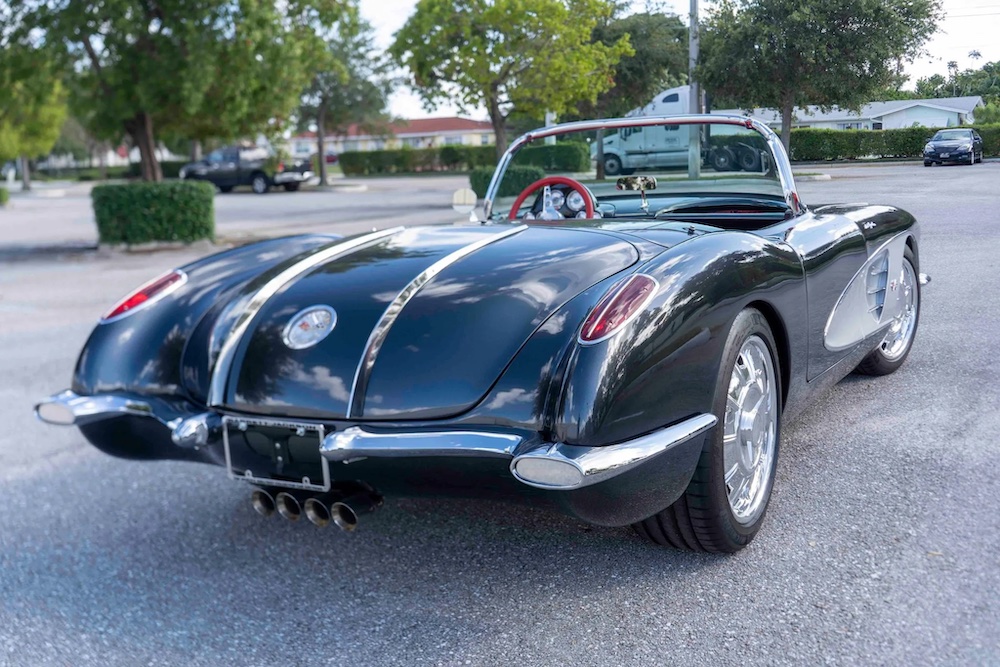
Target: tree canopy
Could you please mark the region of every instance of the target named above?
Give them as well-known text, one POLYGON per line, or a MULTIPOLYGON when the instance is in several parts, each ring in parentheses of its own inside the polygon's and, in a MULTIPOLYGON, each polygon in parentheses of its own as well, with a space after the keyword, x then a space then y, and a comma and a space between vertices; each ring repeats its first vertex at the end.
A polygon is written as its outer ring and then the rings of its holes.
POLYGON ((949 68, 949 77, 938 74, 918 79, 916 86, 916 94, 922 98, 934 98, 964 96, 982 96, 986 102, 1000 102, 1000 61, 985 64, 979 68, 971 68, 960 72, 957 68, 949 68))
POLYGON ((374 43, 374 28, 358 13, 356 0, 350 0, 349 11, 325 36, 325 66, 318 71, 302 95, 298 116, 299 130, 315 128, 319 145, 319 166, 321 183, 326 183, 325 138, 327 134, 344 135, 353 124, 373 133, 388 125, 389 117, 386 109, 393 82, 389 75, 390 63, 385 55, 377 50, 374 43))
POLYGON ((506 118, 514 108, 525 114, 540 116, 547 112, 562 113, 576 110, 581 102, 595 103, 599 94, 612 88, 614 67, 623 56, 634 53, 625 34, 610 45, 590 39, 595 27, 612 16, 616 4, 605 0, 419 0, 414 14, 397 34, 389 53, 411 74, 410 83, 430 108, 444 100, 456 102, 464 111, 486 106, 495 135, 498 155, 506 149, 506 118))
POLYGON ((342 0, 289 0, 280 6, 270 2, 227 0, 159 0, 155 2, 116 0, 53 3, 46 0, 8 0, 15 14, 22 17, 18 34, 40 34, 48 45, 61 45, 78 75, 72 87, 73 105, 97 137, 115 139, 127 133, 141 152, 143 178, 156 181, 163 177, 155 153, 157 131, 183 133, 193 138, 229 137, 256 133, 289 120, 312 73, 309 56, 318 45, 316 28, 337 19, 342 0))
POLYGON ((0 124, 0 162, 22 156, 33 157, 47 153, 57 140, 67 112, 66 92, 61 80, 63 74, 51 52, 34 44, 24 35, 15 35, 0 21, 0 124))
POLYGON ((622 57, 612 70, 613 86, 598 95, 595 103, 583 103, 580 107, 580 117, 616 117, 649 103, 655 94, 666 88, 686 83, 688 64, 688 29, 677 15, 658 12, 641 12, 618 18, 598 25, 593 32, 593 40, 610 47, 627 35, 634 53, 622 57))
POLYGON ((720 0, 705 24, 698 75, 710 93, 738 101, 741 108, 762 107, 777 108, 782 114, 782 142, 788 147, 794 106, 809 106, 858 108, 891 85, 903 62, 916 58, 928 38, 936 31, 941 15, 940 0, 720 0))

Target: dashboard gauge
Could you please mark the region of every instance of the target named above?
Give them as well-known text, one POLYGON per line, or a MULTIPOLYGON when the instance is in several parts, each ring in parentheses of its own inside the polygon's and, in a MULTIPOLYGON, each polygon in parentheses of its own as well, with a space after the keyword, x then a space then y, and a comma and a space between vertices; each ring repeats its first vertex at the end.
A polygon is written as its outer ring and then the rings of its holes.
POLYGON ((566 199, 566 204, 570 210, 577 212, 583 210, 585 207, 585 201, 583 196, 578 191, 572 190, 566 199))
POLYGON ((559 190, 552 190, 550 193, 551 204, 553 208, 557 209, 557 210, 562 208, 566 200, 566 198, 563 192, 559 190))

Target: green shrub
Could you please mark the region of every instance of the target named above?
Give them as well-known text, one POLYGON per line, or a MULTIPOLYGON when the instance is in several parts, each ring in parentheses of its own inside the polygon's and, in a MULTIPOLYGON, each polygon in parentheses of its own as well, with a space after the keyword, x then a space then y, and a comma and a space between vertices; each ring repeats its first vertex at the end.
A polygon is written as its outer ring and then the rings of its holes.
POLYGON ((495 164, 495 147, 491 146, 478 147, 454 145, 437 148, 419 149, 405 148, 374 151, 349 151, 340 154, 340 164, 345 175, 354 176, 389 174, 402 174, 441 171, 446 172, 461 172, 484 166, 491 166, 495 164))
POLYGON ((527 147, 518 152, 515 159, 519 166, 531 165, 540 167, 549 172, 584 172, 590 170, 590 154, 588 145, 576 142, 564 142, 551 145, 543 145, 527 147))
MULTIPOLYGON (((546 173, 542 168, 535 166, 509 166, 504 174, 497 197, 516 196, 527 186, 544 177, 546 173)), ((473 170, 470 174, 470 185, 480 199, 484 197, 495 169, 487 167, 481 167, 473 170)))
POLYGON ((10 195, 7 189, 3 187, 0 187, 0 207, 4 206, 8 203, 10 195))
MULTIPOLYGON (((926 141, 938 130, 934 128, 913 127, 882 130, 840 130, 801 128, 791 130, 791 160, 798 161, 852 160, 870 157, 883 158, 921 158, 926 141)), ((1000 125, 973 126, 984 139, 984 153, 991 156, 1000 155, 1000 125)))
POLYGON ((192 242, 198 239, 214 239, 214 186, 206 182, 190 181, 171 181, 156 183, 137 183, 98 185, 92 189, 92 201, 101 243, 136 244, 157 241, 173 241, 192 242))

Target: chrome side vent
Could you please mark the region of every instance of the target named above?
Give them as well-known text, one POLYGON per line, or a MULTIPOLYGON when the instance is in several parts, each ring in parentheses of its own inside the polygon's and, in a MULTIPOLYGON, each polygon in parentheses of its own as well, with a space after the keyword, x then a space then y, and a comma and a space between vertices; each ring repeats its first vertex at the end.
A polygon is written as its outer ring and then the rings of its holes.
POLYGON ((867 272, 866 281, 866 287, 868 307, 868 312, 872 314, 878 322, 884 309, 889 270, 889 259, 888 252, 882 251, 872 261, 867 272))

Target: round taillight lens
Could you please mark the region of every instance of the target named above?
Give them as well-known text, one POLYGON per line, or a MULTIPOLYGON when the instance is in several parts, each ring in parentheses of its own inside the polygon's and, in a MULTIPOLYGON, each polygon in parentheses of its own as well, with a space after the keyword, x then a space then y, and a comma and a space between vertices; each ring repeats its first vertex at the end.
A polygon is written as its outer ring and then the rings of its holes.
POLYGON ((635 274, 611 288, 592 310, 585 322, 580 334, 580 341, 584 343, 596 343, 608 338, 618 331, 634 317, 639 314, 657 292, 658 284, 654 278, 643 274, 635 274))
POLYGON ((138 310, 148 306, 178 288, 186 282, 187 276, 183 271, 173 270, 162 275, 143 285, 121 300, 101 318, 101 323, 105 323, 119 319, 131 314, 138 310))

